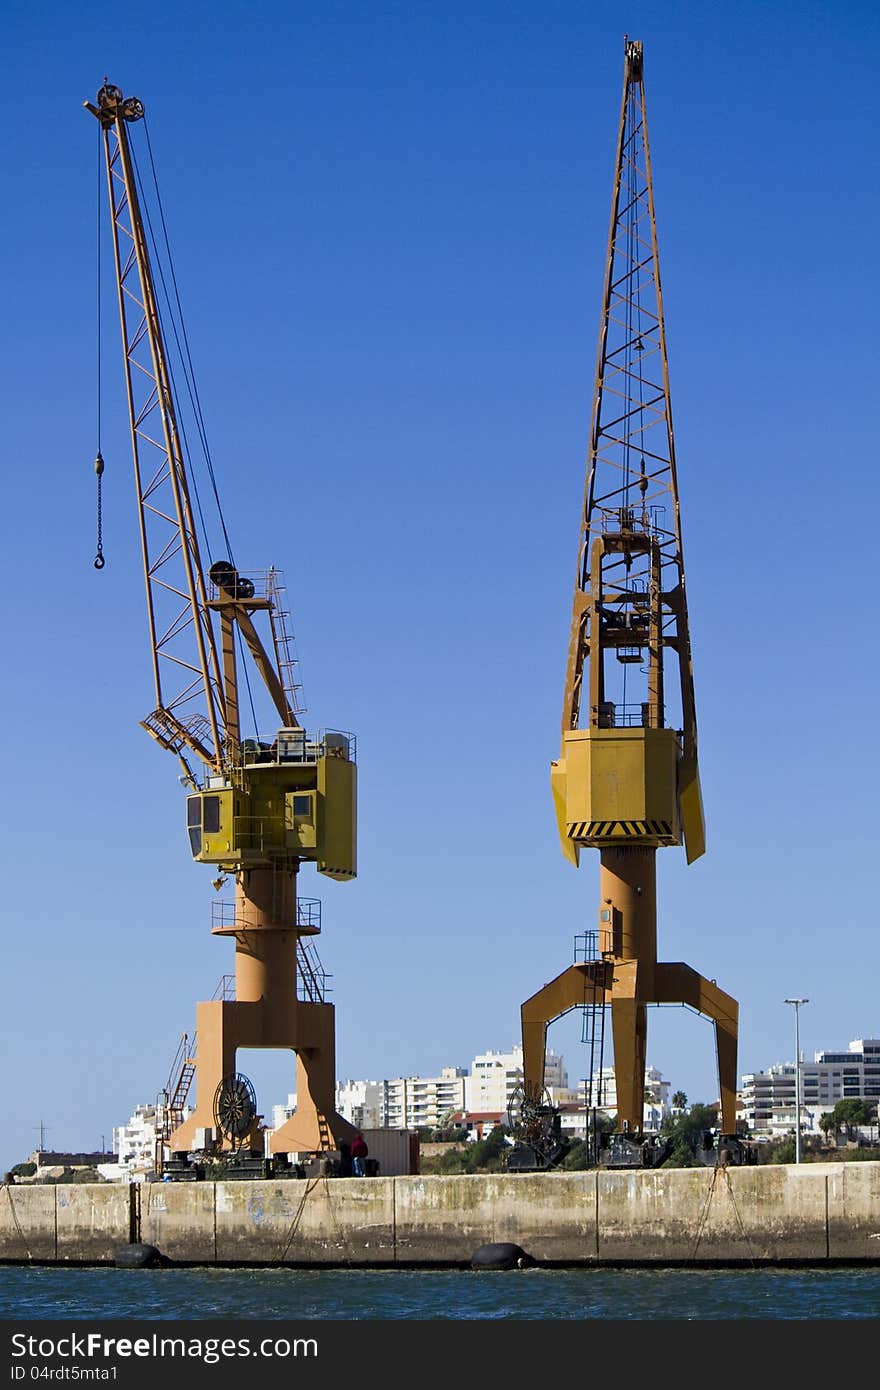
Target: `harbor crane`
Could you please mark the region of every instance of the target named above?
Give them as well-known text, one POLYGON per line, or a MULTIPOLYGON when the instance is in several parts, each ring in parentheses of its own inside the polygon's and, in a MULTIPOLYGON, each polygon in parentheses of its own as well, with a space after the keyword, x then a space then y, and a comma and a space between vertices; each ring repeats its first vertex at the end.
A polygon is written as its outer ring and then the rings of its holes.
MULTIPOLYGON (((336 1149, 355 1129, 335 1111, 335 1016, 313 940, 320 930, 320 903, 297 897, 299 866, 313 862, 320 873, 345 882, 356 875, 356 741, 351 734, 327 729, 312 737, 303 727, 280 571, 246 572, 234 563, 224 521, 224 552, 204 571, 196 522, 202 511, 197 492, 195 506, 163 312, 174 303, 163 271, 156 277, 151 257, 157 246, 129 128, 144 119, 144 104, 105 81, 94 102, 83 103, 100 123, 111 223, 148 620, 154 703, 141 724, 160 746, 178 758, 186 791, 186 830, 192 857, 217 868, 216 888, 229 878, 235 882, 235 902, 215 904, 213 934, 235 941, 235 985, 197 1007, 197 1050, 184 1055, 174 1095, 168 1099, 176 1121, 166 1143, 172 1154, 202 1149, 262 1151, 262 1135, 251 1085, 235 1071, 238 1048, 291 1049, 296 1055, 297 1110, 271 1138, 271 1154, 316 1154, 336 1149), (249 679, 254 669, 271 709, 271 737, 243 737, 242 715, 248 698, 256 721, 249 679), (183 1101, 195 1080, 195 1107, 184 1120, 183 1101)), ((189 348, 179 355, 191 389, 189 348)), ((99 513, 98 567, 103 567, 99 513)), ((104 471, 99 444, 96 472, 104 471)))
POLYGON ((618 1129, 608 1145, 609 1162, 625 1166, 651 1166, 663 1157, 663 1146, 643 1131, 648 1004, 685 1003, 714 1022, 721 1108, 718 1150, 737 1162, 735 1130, 738 1005, 730 995, 685 963, 657 960, 656 856, 658 848, 683 844, 689 865, 705 852, 705 835, 697 756, 697 729, 666 340, 644 88, 642 43, 627 39, 584 502, 580 529, 563 703, 560 756, 551 765, 551 792, 564 856, 576 867, 585 848, 600 851, 598 930, 584 934, 593 948, 521 1005, 524 1103, 534 1122, 545 1105, 544 1064, 548 1024, 577 1006, 595 1016, 610 1006, 618 1129))

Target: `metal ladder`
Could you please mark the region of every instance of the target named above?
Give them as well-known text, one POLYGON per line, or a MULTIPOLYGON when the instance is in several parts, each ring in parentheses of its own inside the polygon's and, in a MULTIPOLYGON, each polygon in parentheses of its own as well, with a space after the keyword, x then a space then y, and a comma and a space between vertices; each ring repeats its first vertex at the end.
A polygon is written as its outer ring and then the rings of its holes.
POLYGON ((296 715, 306 712, 301 697, 302 683, 296 680, 297 661, 293 648, 293 637, 287 625, 291 614, 283 608, 283 597, 285 593, 285 587, 280 571, 270 567, 267 578, 267 595, 273 605, 269 614, 277 667, 281 678, 282 687, 286 695, 292 713, 296 715))
MULTIPOLYGON (((164 1162, 164 1149, 175 1129, 183 1123, 186 1101, 196 1072, 197 1056, 197 1033, 194 1029, 191 1037, 184 1031, 170 1067, 167 1081, 157 1100, 157 1111, 161 1106, 161 1122, 157 1123, 154 1152, 154 1166, 157 1172, 161 1172, 164 1162)), ((233 999, 235 995, 233 975, 223 975, 212 996, 211 1002, 233 999)))
MULTIPOLYGON (((587 1156, 590 1163, 598 1163, 598 1136, 596 1132, 596 1110, 602 1106, 605 1024, 606 1005, 586 1001, 582 1006, 582 1027, 581 1042, 587 1045, 589 1053, 588 1073, 585 1085, 585 1111, 587 1156), (590 1129, 590 1114, 593 1118, 592 1133, 590 1129)), ((598 948, 598 932, 588 931, 575 938, 575 962, 595 961, 600 958, 598 948)))

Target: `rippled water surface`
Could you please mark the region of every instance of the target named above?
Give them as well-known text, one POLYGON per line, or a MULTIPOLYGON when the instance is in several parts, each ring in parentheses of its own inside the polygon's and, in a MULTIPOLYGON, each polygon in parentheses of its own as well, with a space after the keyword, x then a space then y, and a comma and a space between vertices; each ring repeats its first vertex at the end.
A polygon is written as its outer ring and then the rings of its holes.
POLYGON ((639 1270, 389 1271, 239 1270, 208 1268, 139 1270, 0 1267, 0 1318, 21 1320, 110 1318, 163 1319, 569 1319, 627 1318, 632 1319, 806 1319, 877 1318, 880 1314, 880 1269, 724 1270, 639 1270))

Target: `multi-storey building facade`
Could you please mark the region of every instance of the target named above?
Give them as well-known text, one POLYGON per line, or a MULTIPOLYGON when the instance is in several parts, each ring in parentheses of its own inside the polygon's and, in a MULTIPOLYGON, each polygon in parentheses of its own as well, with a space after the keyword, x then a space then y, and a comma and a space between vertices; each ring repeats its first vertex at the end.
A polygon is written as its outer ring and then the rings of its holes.
MULTIPOLYGON (((801 1061, 800 1072, 801 1123, 803 1132, 819 1134, 821 1115, 832 1111, 837 1102, 844 1099, 861 1099, 875 1106, 880 1098, 880 1039, 854 1039, 846 1052, 818 1051, 811 1062, 801 1061)), ((776 1063, 765 1071, 743 1075, 741 1115, 752 1134, 778 1138, 794 1131, 796 1120, 796 1066, 792 1063, 776 1063)))
MULTIPOLYGON (((113 1151, 117 1156, 121 1176, 136 1177, 152 1170, 155 1165, 156 1134, 163 1121, 163 1105, 146 1104, 137 1106, 126 1125, 115 1127, 112 1132, 113 1151)), ((184 1107, 183 1114, 184 1120, 190 1114, 188 1107, 184 1107)))
MULTIPOLYGON (((337 1083, 336 1106, 339 1113, 361 1128, 440 1129, 451 1124, 461 1125, 477 1138, 496 1122, 507 1123, 509 1105, 524 1076, 522 1047, 515 1044, 509 1052, 488 1051, 473 1058, 470 1068, 446 1067, 435 1077, 410 1076, 378 1081, 348 1080, 337 1083)), ((563 1057, 548 1050, 545 1061, 545 1085, 552 1103, 560 1108, 563 1130, 572 1137, 582 1136, 586 1129, 585 1089, 570 1089, 563 1057)), ((668 1096, 670 1084, 655 1067, 647 1067, 644 1120, 646 1130, 656 1131, 669 1110, 668 1096)), ((593 1103, 607 1115, 617 1114, 614 1070, 609 1066, 594 1078, 593 1103)), ((289 1095, 286 1105, 273 1107, 273 1127, 279 1127, 295 1111, 296 1095, 289 1095)))
MULTIPOLYGON (((473 1058, 470 1072, 466 1077, 464 1110, 470 1113, 500 1115, 506 1119, 508 1106, 517 1088, 523 1081, 523 1053, 521 1045, 514 1045, 509 1053, 488 1051, 473 1058)), ((545 1056, 545 1085, 550 1091, 568 1088, 568 1080, 562 1057, 548 1050, 545 1056)))
POLYGON ((383 1127, 411 1129, 438 1128, 448 1121, 450 1115, 462 1109, 465 1102, 467 1073, 465 1068, 445 1067, 437 1077, 422 1077, 416 1076, 386 1080, 379 1084, 383 1087, 383 1127))

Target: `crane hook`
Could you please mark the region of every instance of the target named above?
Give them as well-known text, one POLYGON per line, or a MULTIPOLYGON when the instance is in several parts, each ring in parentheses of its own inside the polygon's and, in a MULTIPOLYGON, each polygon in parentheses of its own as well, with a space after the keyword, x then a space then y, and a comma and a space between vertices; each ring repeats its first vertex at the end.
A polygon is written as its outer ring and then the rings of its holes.
POLYGON ((95 460, 94 467, 97 478, 97 552, 93 563, 96 570, 101 570, 106 564, 103 553, 102 536, 102 477, 104 470, 104 461, 99 447, 95 460))

